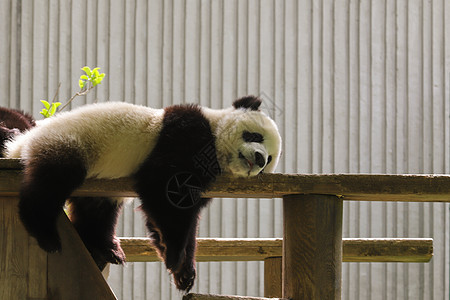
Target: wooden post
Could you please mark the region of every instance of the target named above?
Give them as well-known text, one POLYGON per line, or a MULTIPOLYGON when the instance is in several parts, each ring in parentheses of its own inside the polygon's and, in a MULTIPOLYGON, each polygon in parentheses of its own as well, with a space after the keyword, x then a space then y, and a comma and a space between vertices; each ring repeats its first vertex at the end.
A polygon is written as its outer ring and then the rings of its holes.
POLYGON ((282 298, 282 256, 278 257, 269 257, 264 260, 264 297, 271 298, 282 298))
POLYGON ((284 224, 283 257, 283 298, 295 300, 305 299, 312 300, 341 299, 342 231, 342 200, 335 196, 323 195, 288 195, 283 198, 284 224))
POLYGON ((19 300, 32 299, 47 299, 47 253, 40 249, 35 240, 29 236, 18 218, 18 199, 13 197, 0 197, 0 299, 15 299, 19 300))

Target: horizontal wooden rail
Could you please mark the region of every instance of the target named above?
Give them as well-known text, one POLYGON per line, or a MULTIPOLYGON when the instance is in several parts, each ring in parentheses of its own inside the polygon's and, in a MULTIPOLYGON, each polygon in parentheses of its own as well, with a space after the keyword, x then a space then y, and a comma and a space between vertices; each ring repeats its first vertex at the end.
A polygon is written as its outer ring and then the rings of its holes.
MULTIPOLYGON (((324 194, 341 196, 344 200, 367 201, 397 201, 420 202, 450 202, 450 175, 408 175, 346 174, 328 175, 324 174, 316 175, 294 174, 262 174, 256 177, 248 178, 234 178, 226 176, 219 177, 204 196, 209 197, 254 198, 275 198, 291 194, 324 194)), ((90 179, 73 194, 80 196, 96 196, 135 197, 132 180, 128 178, 111 180, 90 179)), ((7 196, 17 196, 21 179, 21 168, 20 161, 16 159, 0 159, 0 195, 7 196)))
MULTIPOLYGON (((387 238, 385 239, 343 239, 343 262, 429 262, 433 255, 433 239, 395 239, 387 238)), ((196 256, 196 260, 200 262, 211 261, 261 261, 268 257, 282 256, 282 239, 231 239, 199 238, 196 256)), ((127 258, 127 262, 146 262, 159 261, 157 254, 150 244, 150 240, 146 238, 121 238, 121 244, 127 258)))
POLYGON ((255 297, 235 296, 218 295, 204 294, 198 294, 190 293, 192 294, 185 295, 182 300, 286 300, 288 299, 274 298, 267 298, 255 297))

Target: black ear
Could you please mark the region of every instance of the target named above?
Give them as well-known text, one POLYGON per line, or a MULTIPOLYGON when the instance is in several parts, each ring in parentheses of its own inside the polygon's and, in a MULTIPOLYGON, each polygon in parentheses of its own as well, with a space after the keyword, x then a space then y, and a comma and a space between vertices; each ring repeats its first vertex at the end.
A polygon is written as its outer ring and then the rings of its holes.
POLYGON ((233 106, 237 109, 241 108, 250 109, 254 111, 258 111, 260 106, 262 103, 261 99, 260 99, 257 97, 250 95, 238 99, 233 102, 233 106))

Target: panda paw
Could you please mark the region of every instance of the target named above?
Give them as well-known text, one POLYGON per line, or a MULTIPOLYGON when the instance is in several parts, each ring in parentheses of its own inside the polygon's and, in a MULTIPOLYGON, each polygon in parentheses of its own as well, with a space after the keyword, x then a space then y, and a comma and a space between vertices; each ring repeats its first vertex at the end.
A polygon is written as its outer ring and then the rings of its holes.
POLYGON ((36 237, 39 246, 45 251, 49 253, 56 253, 61 252, 62 248, 59 236, 57 234, 55 235, 49 235, 42 237, 36 237))
POLYGON ((102 247, 88 247, 89 251, 95 262, 101 271, 104 269, 107 263, 117 264, 120 265, 126 262, 125 254, 121 248, 119 240, 115 238, 111 245, 106 246, 102 247))
POLYGON ((187 293, 192 289, 196 276, 196 271, 194 266, 193 265, 189 267, 184 265, 183 266, 179 271, 173 273, 173 276, 177 289, 184 291, 187 293))

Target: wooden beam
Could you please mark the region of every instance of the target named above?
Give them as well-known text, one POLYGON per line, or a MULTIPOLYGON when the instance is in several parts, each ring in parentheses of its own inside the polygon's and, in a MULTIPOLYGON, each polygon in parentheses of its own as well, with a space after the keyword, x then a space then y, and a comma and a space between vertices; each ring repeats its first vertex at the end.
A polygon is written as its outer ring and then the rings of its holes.
POLYGON ((414 262, 420 263, 429 262, 433 256, 433 240, 424 238, 420 239, 400 239, 393 238, 389 239, 343 239, 343 261, 346 262, 414 262))
POLYGON ((269 298, 255 297, 235 296, 220 295, 204 294, 198 294, 190 293, 192 294, 188 294, 183 297, 183 300, 286 300, 288 299, 274 298, 269 298))
MULTIPOLYGON (((204 196, 209 197, 254 198, 274 198, 290 194, 317 194, 336 195, 344 200, 365 201, 450 202, 450 175, 392 175, 338 174, 332 175, 322 174, 318 175, 292 174, 262 174, 256 177, 246 178, 234 178, 227 176, 220 176, 204 196)), ((90 179, 73 194, 79 196, 96 196, 135 197, 132 180, 128 178, 123 178, 112 180, 102 180, 90 179)), ((21 179, 21 167, 18 160, 0 159, 0 196, 17 196, 21 179)))
POLYGON ((341 300, 342 254, 342 210, 343 204, 342 200, 335 196, 321 195, 291 195, 283 197, 283 237, 282 282, 282 297, 294 300, 306 299, 311 300, 334 299, 341 300))
MULTIPOLYGON (((343 246, 343 262, 429 262, 433 255, 433 239, 399 239, 395 238, 371 239, 356 239, 344 238, 342 242, 343 246)), ((209 261, 261 261, 269 257, 282 256, 282 239, 273 238, 257 239, 237 239, 215 238, 197 238, 198 243, 196 256, 196 260, 200 262, 209 261)), ((159 261, 156 252, 150 244, 150 239, 146 238, 120 238, 122 247, 126 255, 128 262, 150 262, 159 261)))
POLYGON ((273 297, 282 297, 282 256, 276 257, 269 257, 264 260, 264 297, 270 298, 273 297))

